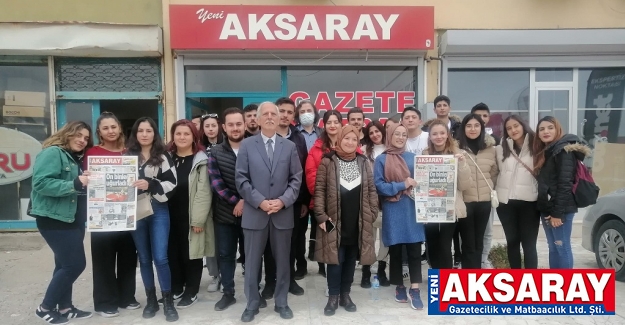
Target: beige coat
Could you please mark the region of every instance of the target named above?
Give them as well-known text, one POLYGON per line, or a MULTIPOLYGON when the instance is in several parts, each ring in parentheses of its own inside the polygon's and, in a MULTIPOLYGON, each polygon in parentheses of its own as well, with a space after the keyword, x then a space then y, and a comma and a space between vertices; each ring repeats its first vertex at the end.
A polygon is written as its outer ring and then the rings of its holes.
POLYGON ((490 186, 494 189, 499 172, 496 158, 495 141, 490 135, 485 136, 486 148, 480 151, 475 155, 469 151, 464 151, 466 161, 471 171, 472 184, 467 189, 463 191, 464 203, 476 202, 491 202, 490 192, 491 194, 490 186), (475 161, 479 167, 482 173, 479 172, 476 165, 473 161, 475 161))
MULTIPOLYGON (((537 182, 534 176, 514 157, 512 152, 509 157, 504 160, 503 153, 503 148, 501 145, 496 147, 497 163, 500 172, 497 181, 496 189, 500 203, 507 204, 509 199, 516 200, 520 200, 530 202, 536 202, 538 193, 537 190, 537 182)), ((526 136, 518 158, 533 171, 533 157, 530 155, 528 139, 530 138, 526 136)), ((504 141, 507 141, 509 148, 513 149, 514 144, 512 139, 508 138, 504 141)))
POLYGON ((209 180, 207 166, 208 159, 205 153, 200 151, 194 156, 193 166, 189 175, 189 214, 190 218, 189 245, 189 259, 200 259, 204 257, 211 257, 215 256, 215 239, 213 219, 212 198, 212 193, 209 180), (204 229, 201 233, 195 233, 191 227, 200 227, 204 229))
MULTIPOLYGON (((455 200, 455 210, 457 218, 466 218, 467 214, 462 192, 467 189, 473 184, 473 180, 471 178, 471 168, 470 170, 466 157, 464 160, 458 162, 457 187, 456 195, 455 200)), ((454 140, 450 152, 444 154, 456 154, 462 152, 458 147, 457 141, 454 140)), ((423 151, 421 155, 429 155, 429 148, 423 151)))
MULTIPOLYGON (((317 172, 314 197, 314 211, 318 224, 325 223, 329 218, 333 220, 335 225, 335 230, 329 233, 320 229, 316 230, 315 261, 327 264, 339 264, 338 250, 340 246, 341 234, 340 186, 338 160, 337 155, 332 153, 331 157, 325 156, 322 160, 317 172)), ((371 265, 376 262, 375 245, 375 239, 373 225, 378 215, 378 200, 377 191, 373 179, 373 173, 371 165, 365 155, 358 155, 356 159, 360 168, 361 176, 361 203, 359 223, 359 243, 360 261, 362 265, 371 265)))

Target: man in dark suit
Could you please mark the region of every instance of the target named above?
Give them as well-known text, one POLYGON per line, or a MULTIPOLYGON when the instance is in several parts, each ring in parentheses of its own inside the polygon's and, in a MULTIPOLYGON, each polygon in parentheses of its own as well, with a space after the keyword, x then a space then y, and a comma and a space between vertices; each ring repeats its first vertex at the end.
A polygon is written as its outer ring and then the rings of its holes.
POLYGON ((290 252, 291 236, 294 225, 293 206, 297 200, 302 180, 302 167, 295 144, 277 135, 276 131, 279 117, 278 107, 270 102, 263 102, 258 108, 257 112, 261 133, 246 139, 242 142, 237 158, 235 180, 238 192, 244 201, 242 223, 245 239, 246 268, 251 271, 245 272, 245 292, 247 300, 247 306, 241 318, 242 322, 250 322, 258 312, 260 297, 258 285, 259 273, 251 270, 259 270, 262 257, 267 241, 270 242, 276 265, 275 310, 284 319, 291 319, 293 314, 287 303, 290 278, 290 252))

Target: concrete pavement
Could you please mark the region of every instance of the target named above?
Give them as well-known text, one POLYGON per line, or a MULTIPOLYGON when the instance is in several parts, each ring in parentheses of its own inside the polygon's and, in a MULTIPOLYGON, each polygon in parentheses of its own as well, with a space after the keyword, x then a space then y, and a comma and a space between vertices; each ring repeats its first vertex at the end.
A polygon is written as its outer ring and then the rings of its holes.
MULTIPOLYGON (((394 287, 381 288, 380 300, 375 302, 370 299, 369 292, 359 286, 361 275, 360 268, 356 269, 355 284, 352 289, 352 297, 359 310, 351 314, 340 308, 333 317, 323 316, 323 308, 328 300, 325 296, 326 279, 316 274, 317 266, 316 262, 309 262, 309 275, 298 283, 306 290, 305 295, 297 297, 289 294, 289 304, 294 313, 294 319, 287 321, 283 320, 273 310, 273 300, 268 301, 269 307, 261 310, 252 324, 390 324, 460 324, 625 324, 625 283, 616 283, 617 303, 616 316, 428 316, 426 311, 414 311, 408 305, 394 302, 394 287)), ((53 269, 52 253, 47 245, 40 248, 36 245, 16 245, 17 251, 3 250, 0 254, 0 324, 44 324, 34 314, 35 308, 41 301, 53 269)), ((204 274, 198 303, 185 310, 179 310, 180 320, 175 324, 241 324, 240 317, 246 302, 242 287, 243 278, 239 264, 235 278, 237 303, 225 311, 219 312, 214 311, 213 306, 221 297, 220 293, 207 293, 208 275, 204 274)), ((80 320, 72 320, 71 324, 107 325, 112 324, 167 324, 161 310, 154 319, 148 320, 141 319, 141 309, 133 311, 120 310, 120 317, 106 319, 94 314, 92 319, 80 320)), ((86 269, 74 286, 74 304, 81 309, 93 311, 91 268, 89 246, 89 237, 85 240, 88 264, 86 269)), ((584 250, 581 246, 581 239, 574 238, 573 248, 576 268, 595 268, 596 264, 593 254, 584 250)), ((546 267, 548 262, 546 244, 542 235, 539 239, 539 267, 546 267)), ((145 304, 145 296, 140 276, 137 268, 137 298, 140 303, 145 304)), ((23 240, 38 242, 39 233, 21 234, 23 240)), ((427 267, 423 266, 425 288, 427 267)), ((425 302, 425 289, 421 297, 425 302)))

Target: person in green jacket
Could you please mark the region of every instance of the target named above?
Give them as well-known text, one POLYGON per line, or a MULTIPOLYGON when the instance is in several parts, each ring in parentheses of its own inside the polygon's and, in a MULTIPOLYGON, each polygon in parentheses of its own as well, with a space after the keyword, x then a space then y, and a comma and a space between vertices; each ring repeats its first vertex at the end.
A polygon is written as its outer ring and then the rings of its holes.
POLYGON ((88 172, 82 170, 82 160, 85 150, 93 146, 91 126, 83 122, 70 122, 43 142, 43 150, 36 156, 33 170, 30 215, 36 218, 37 228, 54 254, 55 268, 43 300, 36 310, 36 315, 50 324, 66 324, 70 318, 90 318, 92 313, 77 309, 72 303, 72 286, 86 266, 84 243, 86 216, 86 194, 85 189, 88 183, 88 172))
POLYGON ((215 240, 212 210, 212 193, 207 168, 208 158, 201 143, 199 132, 193 126, 191 121, 184 119, 174 123, 171 128, 171 141, 167 147, 172 155, 178 178, 177 189, 169 200, 170 224, 168 255, 172 281, 172 291, 174 295, 181 298, 177 305, 178 308, 187 308, 196 303, 203 270, 203 257, 215 257, 215 240))

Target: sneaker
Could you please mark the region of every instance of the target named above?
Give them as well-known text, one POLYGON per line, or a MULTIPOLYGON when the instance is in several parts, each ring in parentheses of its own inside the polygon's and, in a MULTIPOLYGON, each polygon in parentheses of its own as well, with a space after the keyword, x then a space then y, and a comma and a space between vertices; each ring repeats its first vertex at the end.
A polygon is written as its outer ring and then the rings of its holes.
POLYGON ((91 318, 93 314, 90 312, 83 311, 76 308, 76 307, 72 306, 71 309, 64 313, 61 313, 61 316, 66 318, 69 319, 84 319, 91 318))
POLYGON ((405 266, 402 266, 402 270, 403 278, 405 279, 409 277, 409 267, 407 265, 403 265, 405 266))
POLYGON ((191 297, 190 298, 186 296, 181 299, 180 300, 177 305, 178 308, 183 309, 190 307, 198 301, 198 298, 196 294, 195 296, 191 297))
POLYGON ((141 306, 140 302, 134 301, 123 307, 119 307, 121 308, 129 310, 135 310, 140 308, 141 306))
POLYGON ((422 310, 424 306, 422 301, 420 297, 420 289, 416 288, 415 289, 411 288, 410 290, 409 288, 409 293, 411 308, 415 310, 422 310))
POLYGON ((221 284, 220 277, 218 276, 216 277, 212 277, 212 279, 207 288, 207 291, 210 292, 216 292, 220 290, 221 284))
MULTIPOLYGON (((181 294, 174 294, 173 297, 173 301, 177 301, 181 299, 183 295, 183 293, 179 293, 181 294)), ((162 298, 157 301, 160 306, 163 306, 163 298, 162 298)))
POLYGON ((408 299, 406 291, 406 287, 402 285, 396 287, 395 297, 395 301, 401 303, 405 303, 409 300, 408 299))
POLYGON ((110 318, 119 316, 119 312, 117 311, 96 311, 95 313, 101 316, 102 317, 106 318, 110 318))
POLYGON ((36 310, 36 315, 43 320, 50 324, 68 324, 69 322, 67 318, 61 316, 58 312, 53 310, 47 311, 43 311, 40 305, 36 310))
POLYGON ((455 269, 461 269, 461 263, 459 261, 455 261, 453 267, 455 269))
POLYGON ((221 299, 215 305, 214 310, 218 311, 222 311, 227 309, 230 306, 235 304, 236 302, 234 295, 230 294, 224 294, 221 299))

